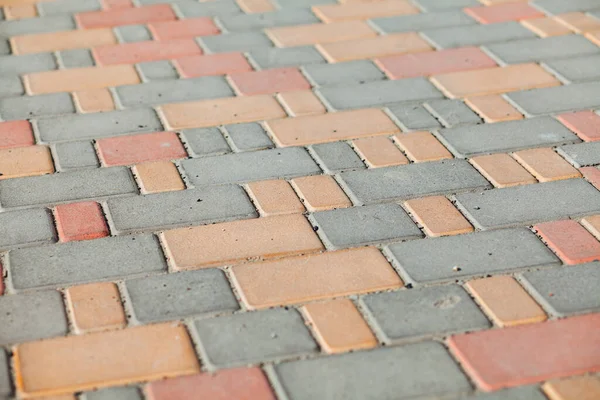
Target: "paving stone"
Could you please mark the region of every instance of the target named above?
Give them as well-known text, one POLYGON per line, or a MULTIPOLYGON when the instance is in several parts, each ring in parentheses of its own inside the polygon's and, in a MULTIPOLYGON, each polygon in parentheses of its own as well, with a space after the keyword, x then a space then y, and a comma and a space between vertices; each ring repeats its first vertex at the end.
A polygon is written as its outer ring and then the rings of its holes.
POLYGON ((65 68, 73 68, 94 67, 94 61, 89 50, 85 49, 73 49, 71 50, 60 51, 58 55, 61 65, 65 68))
POLYGON ((458 157, 469 157, 480 154, 499 152, 504 152, 535 147, 546 147, 568 143, 576 143, 580 141, 578 137, 557 121, 548 117, 502 122, 490 124, 452 128, 438 131, 438 136, 447 147, 458 157))
POLYGON ((377 106, 387 105, 395 103, 434 99, 444 97, 426 78, 411 78, 402 80, 390 81, 378 81, 355 85, 346 85, 342 87, 322 87, 316 91, 324 101, 331 109, 338 110, 361 108, 365 108, 377 106))
MULTIPOLYGON (((192 0, 178 0, 173 2, 174 3, 174 7, 183 18, 191 18, 209 16, 223 16, 241 13, 241 10, 234 0, 224 0, 216 2, 205 2, 199 3, 192 0)), ((163 0, 142 0, 143 2, 162 3, 165 1, 163 0)))
POLYGON ((266 13, 231 15, 219 17, 219 21, 226 30, 232 32, 244 31, 261 30, 266 28, 282 26, 307 24, 321 22, 309 9, 283 9, 277 11, 266 13))
POLYGON ((90 167, 98 167, 99 163, 97 158, 95 149, 91 141, 78 141, 76 142, 69 142, 56 144, 54 147, 54 159, 57 169, 64 171, 81 168, 90 167))
POLYGON ((382 204, 359 207, 355 207, 312 213, 311 218, 318 227, 320 236, 330 249, 338 249, 348 247, 354 247, 367 244, 416 238, 422 237, 422 233, 402 208, 396 204, 382 204))
POLYGON ((517 388, 499 390, 491 393, 481 393, 471 396, 459 397, 460 400, 504 400, 546 400, 546 397, 542 393, 537 386, 526 386, 517 388))
POLYGON ((303 66, 303 71, 313 86, 327 86, 353 84, 361 84, 366 82, 384 80, 385 76, 370 60, 356 60, 352 61, 330 64, 318 64, 303 66))
POLYGON ((583 179, 570 179, 566 180, 497 189, 476 193, 464 193, 456 196, 457 203, 462 210, 479 228, 484 229, 518 225, 528 225, 538 222, 551 221, 581 215, 597 213, 600 209, 600 193, 583 179))
POLYGON ((0 117, 4 120, 13 120, 26 119, 39 116, 67 114, 75 113, 75 107, 69 93, 54 93, 34 96, 15 97, 0 99, 0 117))
POLYGON ((463 288, 457 285, 423 288, 368 295, 362 299, 379 328, 385 336, 386 343, 417 336, 438 336, 443 334, 488 328, 490 323, 481 311, 463 288))
POLYGON ((462 26, 436 29, 428 29, 423 31, 422 34, 439 48, 448 48, 469 46, 503 42, 520 39, 533 38, 535 34, 517 22, 512 20, 511 22, 483 25, 462 26))
POLYGON ((259 71, 252 71, 229 74, 227 78, 229 83, 234 89, 239 96, 246 96, 266 94, 274 94, 278 92, 286 92, 302 90, 308 90, 312 87, 310 84, 297 68, 282 68, 259 71))
POLYGON ((152 39, 151 35, 146 26, 142 25, 127 25, 123 26, 114 27, 114 31, 119 40, 120 43, 127 43, 147 41, 152 39))
POLYGON ((272 43, 264 33, 260 32, 238 32, 236 33, 230 33, 214 36, 206 36, 198 39, 204 49, 209 53, 244 51, 250 51, 259 48, 266 48, 273 47, 272 43))
POLYGON ((228 153, 232 151, 230 148, 219 129, 214 127, 209 128, 200 128, 183 130, 182 135, 188 149, 196 156, 212 155, 228 153))
POLYGON ((264 69, 312 64, 323 64, 327 62, 313 46, 302 46, 304 47, 282 48, 267 48, 253 49, 248 52, 249 56, 252 60, 259 68, 264 69))
POLYGON ((171 21, 176 20, 177 17, 173 11, 173 8, 168 4, 158 4, 142 7, 133 7, 117 9, 79 13, 74 16, 80 29, 87 29, 113 27, 123 25, 145 24, 154 22, 171 21))
POLYGON ((485 122, 490 123, 523 119, 523 115, 517 110, 500 95, 498 94, 490 94, 492 95, 475 96, 466 98, 464 102, 470 106, 473 110, 483 118, 485 122))
POLYGON ((247 197, 243 189, 237 186, 223 186, 217 187, 160 193, 151 195, 116 198, 108 200, 108 206, 116 233, 123 233, 191 225, 208 224, 238 219, 251 218, 257 216, 254 207, 247 197))
POLYGON ((345 171, 343 170, 365 169, 365 166, 361 160, 348 143, 341 141, 339 142, 335 142, 315 145, 311 146, 311 150, 320 166, 324 169, 324 171, 330 174, 345 171))
POLYGON ((400 200, 439 194, 452 193, 487 188, 490 184, 469 164, 463 160, 450 160, 446 161, 421 163, 358 171, 346 172, 340 174, 342 185, 355 204, 366 204, 383 201, 400 200))
POLYGON ((569 2, 565 2, 560 0, 535 0, 532 4, 549 14, 554 15, 568 12, 577 11, 589 11, 600 7, 595 0, 570 0, 569 2))
POLYGON ((53 142, 108 137, 139 132, 153 132, 162 131, 162 126, 158 118, 152 109, 138 109, 134 110, 125 110, 110 112, 86 114, 81 114, 69 116, 43 118, 36 121, 41 140, 47 142, 53 142))
POLYGON ((510 93, 506 95, 526 116, 533 116, 558 113, 568 111, 591 109, 600 107, 600 82, 588 82, 584 83, 574 83, 569 85, 550 88, 535 89, 510 93))
POLYGON ((420 104, 399 104, 397 105, 391 105, 387 107, 394 121, 400 126, 403 131, 433 129, 442 127, 438 120, 434 117, 420 104))
POLYGON ((322 171, 303 148, 284 148, 241 153, 187 160, 182 161, 182 166, 192 183, 196 185, 205 185, 235 183, 277 178, 285 178, 317 174, 322 171))
POLYGON ((117 286, 111 282, 102 282, 73 286, 65 290, 65 297, 68 311, 70 314, 75 333, 80 334, 84 334, 109 330, 121 329, 125 327, 127 323, 121 297, 117 286))
POLYGON ((294 400, 328 399, 371 400, 387 398, 408 398, 418 396, 438 397, 435 395, 444 395, 469 391, 471 387, 464 375, 440 343, 426 342, 397 347, 385 347, 369 351, 364 351, 309 360, 300 360, 280 364, 274 367, 286 393, 294 400))
POLYGON ((88 170, 82 170, 42 176, 6 180, 0 181, 0 203, 4 208, 11 207, 41 204, 49 204, 108 196, 137 193, 137 187, 128 169, 120 167, 88 170))
POLYGON ((52 70, 57 68, 57 64, 52 54, 50 53, 40 53, 36 54, 1 56, 0 59, 0 69, 4 75, 20 75, 42 71, 52 70))
POLYGON ((300 8, 311 8, 312 6, 326 4, 334 4, 337 2, 334 0, 273 0, 280 8, 284 9, 295 8, 295 9, 300 8))
POLYGON ((423 10, 429 12, 437 10, 450 9, 461 9, 465 7, 481 5, 477 0, 449 0, 441 2, 438 0, 415 0, 415 3, 423 10))
POLYGON ((34 288, 62 286, 93 281, 98 281, 123 277, 132 277, 166 271, 166 264, 159 243, 153 235, 134 235, 136 236, 111 237, 87 241, 77 241, 55 245, 32 248, 13 250, 9 253, 9 264, 13 285, 16 290, 22 290, 34 288))
POLYGON ((414 281, 418 283, 441 281, 451 281, 462 277, 483 275, 521 269, 531 267, 559 264, 560 262, 548 248, 530 231, 524 228, 481 232, 438 238, 410 241, 389 246, 389 255, 393 257, 400 268, 414 281))
POLYGON ((61 294, 57 291, 40 291, 38 292, 0 297, 0 312, 3 316, 3 322, 0 328, 0 344, 5 345, 30 341, 51 337, 65 335, 68 331, 68 327, 61 294))
POLYGON ((226 277, 222 271, 217 269, 204 270, 183 272, 129 280, 124 283, 137 321, 144 323, 179 319, 202 314, 213 314, 219 312, 236 311, 239 307, 237 301, 232 292, 226 277))
POLYGON ((142 400, 139 390, 135 387, 117 387, 115 388, 110 388, 87 392, 82 393, 79 397, 83 400, 142 400))
POLYGON ((449 100, 443 99, 441 100, 436 100, 425 102, 425 108, 429 110, 444 126, 449 127, 466 124, 477 124, 482 123, 481 118, 460 100, 449 100))
POLYGON ((46 209, 29 209, 25 210, 13 211, 0 213, 0 249, 7 249, 15 246, 43 244, 55 241, 54 223, 50 214, 46 209))
POLYGON ((146 82, 157 80, 177 79, 178 75, 175 69, 169 60, 161 60, 159 61, 154 61, 141 63, 137 65, 137 68, 143 81, 146 82))
POLYGON ((246 123, 244 124, 229 125, 225 127, 229 138, 233 144, 234 150, 239 151, 247 151, 267 149, 274 147, 274 145, 260 124, 256 123, 246 123))
POLYGON ((600 299, 594 287, 600 276, 600 261, 572 266, 546 269, 524 273, 523 278, 526 286, 535 299, 554 314, 561 317, 581 313, 596 312, 600 311, 600 299))
POLYGON ((9 43, 8 40, 2 39, 0 39, 0 55, 10 55, 11 53, 11 48, 9 43))
POLYGON ((588 166, 596 165, 600 164, 600 141, 595 142, 587 142, 559 147, 558 152, 562 155, 576 167, 578 168, 588 166))
POLYGON ((555 58, 566 58, 598 53, 600 49, 582 36, 578 35, 565 35, 563 36, 518 40, 502 43, 491 44, 486 46, 487 50, 492 53, 495 57, 508 64, 514 64, 535 61, 543 61, 555 58))
POLYGON ((44 33, 70 30, 77 28, 71 15, 59 15, 57 16, 51 16, 36 18, 30 18, 18 20, 0 22, 0 37, 12 37, 22 35, 38 33, 44 33))
POLYGON ((573 56, 567 59, 555 60, 544 60, 544 65, 555 74, 559 75, 568 81, 573 82, 589 81, 600 80, 600 71, 596 66, 600 64, 600 55, 591 55, 589 56, 577 57, 573 56))
POLYGON ((0 77, 0 98, 5 97, 19 96, 25 93, 23 85, 20 78, 17 76, 9 76, 7 77, 0 77))
POLYGON ((333 177, 326 175, 313 176, 294 178, 290 182, 296 191, 299 197, 309 212, 321 211, 330 209, 350 207, 352 204, 348 198, 333 177))
POLYGON ((101 5, 99 0, 60 0, 56 1, 39 3, 37 6, 40 15, 46 16, 60 14, 71 14, 88 11, 96 11, 101 9, 101 5))
MULTIPOLYGON (((393 33, 419 31, 426 29, 430 29, 457 26, 466 25, 473 25, 477 22, 460 10, 450 10, 452 11, 430 12, 412 15, 404 15, 372 19, 371 22, 380 30, 387 34, 393 33)), ((446 4, 441 2, 437 2, 440 4, 446 4)))
POLYGON ((317 347, 299 313, 294 309, 276 309, 244 313, 209 319, 196 320, 194 325, 199 337, 200 349, 204 359, 211 364, 219 367, 259 363, 265 361, 306 354, 315 352, 317 347))
POLYGON ((9 362, 8 357, 4 349, 0 349, 0 396, 4 396, 8 399, 12 393, 11 381, 10 377, 9 362))
POLYGON ((428 236, 435 237, 461 234, 474 231, 471 225, 465 218, 445 196, 429 196, 424 198, 408 200, 403 204, 407 210, 428 236))

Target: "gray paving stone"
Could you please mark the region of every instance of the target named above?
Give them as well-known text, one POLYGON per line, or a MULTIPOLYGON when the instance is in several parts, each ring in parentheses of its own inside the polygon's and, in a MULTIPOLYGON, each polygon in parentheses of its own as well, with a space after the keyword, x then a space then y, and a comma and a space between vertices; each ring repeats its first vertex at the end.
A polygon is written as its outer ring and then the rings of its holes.
POLYGON ((214 127, 209 128, 200 128, 190 129, 182 131, 182 136, 187 148, 196 156, 224 154, 232 151, 218 128, 214 127))
POLYGON ((448 281, 471 276, 477 276, 538 266, 560 264, 558 259, 530 230, 523 228, 515 228, 472 233, 454 236, 416 240, 390 245, 386 251, 410 279, 417 283, 448 281))
POLYGON ((275 367, 278 377, 291 400, 335 400, 339 399, 350 400, 370 400, 424 397, 431 398, 452 393, 469 391, 471 387, 467 379, 442 345, 433 341, 399 347, 384 347, 368 351, 362 351, 307 360, 294 361, 280 364, 275 367))
MULTIPOLYGON (((173 2, 173 6, 176 12, 177 13, 184 18, 188 18, 210 16, 220 16, 241 13, 242 11, 234 0, 223 0, 207 2, 202 2, 200 3, 194 0, 179 0, 173 2)), ((142 4, 144 2, 164 3, 164 0, 142 0, 142 4)))
POLYGON ((600 80, 600 68, 597 67, 600 65, 600 55, 590 55, 592 56, 576 57, 572 57, 568 59, 543 61, 547 69, 560 76, 567 81, 572 82, 578 82, 594 80, 600 80))
POLYGON ((424 30, 422 34, 439 48, 449 48, 479 45, 536 37, 535 34, 517 22, 511 21, 493 24, 460 26, 445 28, 424 30))
POLYGON ((246 182, 259 180, 312 175, 320 173, 320 169, 304 148, 296 147, 273 149, 251 152, 238 153, 204 158, 183 160, 182 165, 190 180, 195 185, 208 185, 246 182))
POLYGON ((581 56, 589 54, 598 54, 600 49, 581 35, 564 35, 555 37, 515 40, 510 42, 491 44, 484 47, 498 59, 508 64, 513 64, 522 63, 560 58, 568 58, 576 56, 581 56))
POLYGON ((118 387, 116 388, 112 388, 102 389, 95 391, 85 392, 80 395, 80 400, 142 400, 142 397, 139 391, 136 387, 118 387))
POLYGON ((596 312, 600 311, 600 298, 598 294, 597 285, 600 280, 600 261, 572 266, 563 266, 555 268, 529 272, 523 274, 523 282, 535 299, 554 314, 560 316, 566 316, 581 313, 596 312))
POLYGON ((365 296, 362 300, 385 337, 387 343, 412 337, 419 337, 432 335, 437 336, 452 333, 463 332, 471 330, 488 328, 490 324, 488 320, 462 287, 455 285, 449 285, 408 290, 402 290, 365 296))
POLYGON ((259 48, 268 48, 273 46, 272 43, 264 33, 260 32, 239 32, 235 33, 230 33, 212 36, 199 37, 198 41, 205 50, 209 53, 248 51, 259 48))
POLYGON ((249 364, 315 352, 318 348, 311 336, 300 314, 294 309, 272 309, 238 314, 208 319, 197 320, 194 324, 199 337, 199 343, 203 359, 212 364, 219 367, 249 364))
POLYGON ((128 169, 123 167, 111 167, 113 168, 86 169, 49 175, 6 180, 0 181, 0 205, 5 208, 10 207, 51 204, 63 202, 96 198, 102 197, 137 193, 137 187, 128 169))
POLYGON ((101 10, 101 5, 99 0, 58 0, 50 2, 43 2, 36 5, 40 15, 46 16, 60 14, 72 14, 81 12, 101 10))
POLYGON ((153 109, 146 109, 124 110, 100 113, 72 115, 59 117, 41 118, 36 122, 41 139, 46 142, 55 142, 71 140, 91 139, 137 133, 162 131, 162 125, 153 109))
POLYGON ((120 43, 124 43, 137 42, 143 41, 152 40, 152 37, 148 29, 143 25, 127 25, 125 26, 114 27, 114 31, 120 43))
POLYGON ((433 116, 439 120, 445 127, 450 127, 467 124, 472 125, 482 123, 482 119, 460 100, 441 99, 427 102, 424 107, 431 112, 433 116))
POLYGON ((51 16, 35 18, 30 18, 18 20, 4 21, 0 22, 0 37, 5 37, 7 38, 15 36, 38 33, 45 33, 70 30, 75 29, 76 25, 71 15, 58 15, 56 16, 51 16))
POLYGON ((264 69, 314 64, 323 64, 327 62, 313 46, 303 46, 305 47, 283 48, 266 48, 254 49, 248 52, 250 60, 259 68, 264 69))
POLYGON ((242 123, 244 124, 229 125, 225 127, 229 138, 232 143, 232 146, 235 151, 245 151, 260 150, 275 147, 267 134, 260 124, 256 123, 242 123))
POLYGON ((599 8, 598 0, 571 0, 567 1, 561 0, 537 0, 533 2, 532 1, 532 5, 548 14, 555 15, 557 14, 575 11, 588 11, 599 8))
POLYGON ((508 389, 504 389, 489 393, 481 393, 474 395, 458 397, 456 400, 547 400, 540 390, 537 386, 527 386, 523 387, 520 387, 508 389))
POLYGON ((399 204, 379 204, 313 213, 310 218, 319 228, 318 233, 329 249, 336 249, 399 240, 418 238, 423 237, 422 233, 399 204))
POLYGON ((21 290, 44 287, 53 287, 125 277, 143 276, 156 272, 166 271, 167 266, 158 241, 153 235, 137 235, 133 236, 110 237, 88 241, 78 241, 39 247, 13 250, 9 253, 9 268, 15 290, 21 290))
POLYGON ((547 147, 570 143, 580 142, 579 138, 559 122, 549 117, 529 119, 471 126, 467 126, 440 130, 437 135, 450 150, 458 157, 469 157, 479 154, 505 152, 534 147, 547 147))
POLYGON ((574 83, 569 85, 515 92, 506 94, 507 98, 511 100, 527 116, 532 116, 559 113, 566 111, 600 108, 600 82, 587 82, 585 83, 574 83))
POLYGON ((367 204, 376 202, 401 200, 431 195, 454 193, 487 188, 489 184, 467 161, 455 159, 436 162, 421 163, 341 173, 340 175, 343 185, 355 204, 367 204))
POLYGON ((98 167, 99 164, 93 144, 89 141, 77 141, 73 142, 59 143, 54 146, 54 159, 57 169, 63 171, 67 171, 75 169, 90 167, 98 167))
POLYGON ((4 20, 5 19, 4 12, 1 8, 0 10, 0 21, 4 20))
POLYGON ((142 323, 161 321, 175 320, 195 315, 232 311, 239 309, 238 303, 233 294, 226 277, 220 269, 206 269, 202 270, 175 273, 131 280, 126 281, 125 285, 137 320, 142 323))
POLYGON ((160 193, 143 196, 132 196, 109 199, 107 203, 112 219, 112 223, 117 233, 122 233, 151 230, 155 231, 164 228, 214 223, 238 219, 257 217, 255 209, 242 188, 234 185, 160 193))
POLYGON ((52 53, 38 53, 36 54, 31 54, 12 56, 4 56, 0 57, 0 70, 3 76, 12 75, 19 75, 36 72, 51 70, 57 69, 57 64, 52 53))
POLYGON ((4 97, 19 96, 25 93, 23 85, 20 78, 17 76, 2 76, 0 79, 0 97, 4 97))
POLYGON ((313 6, 325 4, 334 4, 337 2, 334 0, 273 0, 273 2, 281 8, 287 9, 290 8, 310 8, 313 6))
POLYGON ((13 120, 28 119, 34 117, 48 115, 52 115, 71 114, 76 112, 72 99, 69 93, 54 93, 32 96, 13 97, 0 99, 0 117, 4 120, 13 120))
POLYGON ((160 61, 156 61, 140 63, 136 65, 138 71, 140 75, 144 82, 147 82, 156 80, 160 80, 177 79, 178 75, 175 69, 169 60, 161 60, 160 61))
POLYGON ((227 31, 233 32, 244 31, 260 30, 273 27, 308 24, 321 22, 309 9, 284 9, 276 11, 264 13, 230 15, 218 17, 221 24, 227 31))
POLYGON ((600 165, 600 142, 586 142, 577 144, 563 146, 558 148, 558 152, 567 158, 572 164, 578 168, 587 166, 600 165))
POLYGON ((0 55, 7 55, 11 54, 11 49, 8 40, 0 38, 0 55))
POLYGON ((467 193, 456 196, 457 204, 470 219, 481 229, 485 229, 519 225, 531 225, 538 222, 557 220, 587 214, 600 213, 600 193, 591 185, 582 179, 569 179, 558 181, 505 188, 473 193, 467 193))
POLYGON ((4 396, 8 398, 12 393, 12 388, 9 367, 9 361, 5 351, 0 348, 0 399, 4 396))
POLYGON ((49 211, 45 209, 29 209, 23 210, 4 212, 0 213, 0 249, 7 249, 14 246, 32 245, 50 243, 55 240, 54 223, 49 211))
POLYGON ((456 9, 461 9, 466 7, 477 6, 481 6, 481 3, 476 0, 442 0, 444 1, 436 0, 413 0, 413 2, 419 6, 423 10, 428 12, 437 10, 456 9))
POLYGON ((400 128, 404 131, 432 129, 440 128, 441 126, 438 120, 431 115, 421 104, 400 104, 398 105, 394 105, 388 106, 389 113, 388 113, 400 128))
POLYGON ((5 296, 0 297, 0 315, 2 315, 2 324, 0 324, 0 345, 5 345, 64 335, 68 332, 68 327, 61 295, 58 291, 42 291, 33 293, 5 296))
POLYGON ((74 68, 93 67, 95 64, 92 56, 90 51, 86 49, 72 49, 58 52, 58 55, 60 62, 64 68, 74 68))
POLYGON ((366 82, 384 80, 385 76, 370 60, 357 60, 353 61, 330 64, 317 64, 305 66, 302 68, 305 74, 313 86, 330 86, 344 84, 361 84, 366 82))
POLYGON ((320 144, 311 146, 312 153, 319 164, 323 168, 325 172, 331 174, 349 170, 362 169, 366 168, 364 164, 348 143, 344 142, 334 142, 330 143, 320 144))
POLYGON ((452 11, 432 12, 410 15, 395 16, 371 19, 371 22, 380 30, 385 33, 391 33, 421 31, 425 29, 429 29, 449 27, 465 25, 475 25, 476 21, 468 16, 460 10, 450 10, 452 11))
POLYGON ((331 109, 340 110, 359 108, 366 108, 376 106, 381 106, 396 103, 443 98, 443 95, 425 78, 409 78, 407 79, 370 82, 357 85, 346 85, 339 87, 324 87, 317 89, 317 92, 324 101, 331 109))

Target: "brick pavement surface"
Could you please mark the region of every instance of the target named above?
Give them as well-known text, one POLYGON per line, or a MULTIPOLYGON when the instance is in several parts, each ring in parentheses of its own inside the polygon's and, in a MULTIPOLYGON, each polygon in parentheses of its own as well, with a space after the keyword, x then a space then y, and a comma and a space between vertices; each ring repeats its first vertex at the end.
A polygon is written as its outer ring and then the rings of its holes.
POLYGON ((424 399, 475 400, 600 400, 600 1, 585 0, 0 0, 0 400, 158 400, 193 399, 334 400, 424 399))

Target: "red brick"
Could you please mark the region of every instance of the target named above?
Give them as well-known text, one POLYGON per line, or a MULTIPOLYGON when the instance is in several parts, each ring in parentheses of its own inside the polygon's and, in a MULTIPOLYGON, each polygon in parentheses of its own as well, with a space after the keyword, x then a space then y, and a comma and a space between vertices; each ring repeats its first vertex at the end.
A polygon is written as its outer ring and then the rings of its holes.
POLYGON ((202 51, 194 39, 179 39, 165 42, 151 41, 138 42, 121 44, 100 46, 93 49, 92 53, 98 65, 127 64, 131 64, 143 62, 177 58, 190 55, 201 55, 202 51))
POLYGON ((199 36, 217 35, 221 32, 210 17, 201 17, 199 18, 191 18, 183 20, 150 23, 148 27, 155 40, 167 40, 185 38, 193 38, 199 36))
POLYGON ((501 4, 490 6, 484 6, 465 8, 464 12, 483 24, 487 24, 521 20, 539 17, 544 17, 543 13, 526 3, 516 3, 501 4))
POLYGON ((74 16, 80 28, 89 29, 89 28, 112 27, 124 25, 141 24, 163 21, 169 21, 176 20, 176 16, 169 4, 159 4, 142 7, 114 9, 107 11, 95 11, 79 13, 74 16))
POLYGON ((581 112, 566 113, 557 116, 557 119, 569 129, 578 135, 583 141, 596 141, 600 140, 600 116, 592 111, 579 111, 581 112))
POLYGON ((279 68, 277 69, 237 73, 230 75, 230 80, 234 88, 238 94, 243 95, 268 94, 272 93, 306 89, 310 89, 311 85, 303 76, 297 68, 279 68))
POLYGON ((586 180, 587 180, 591 183, 599 190, 600 190, 600 171, 598 168, 594 167, 582 167, 584 168, 580 168, 580 171, 586 180))
POLYGON ((448 342, 450 348, 457 357, 464 369, 481 389, 491 391, 503 388, 530 384, 556 378, 596 371, 600 369, 600 313, 596 313, 564 319, 534 324, 528 324, 510 328, 489 330, 458 335, 450 338, 448 342))
POLYGON ((173 61, 174 64, 181 77, 186 78, 214 75, 221 75, 241 72, 252 71, 252 67, 241 53, 221 53, 199 56, 190 56, 179 58, 173 61))
POLYGON ((0 149, 29 146, 34 144, 35 142, 30 124, 28 121, 22 120, 24 121, 14 121, 0 122, 0 149))
POLYGON ((178 159, 187 157, 187 154, 176 133, 170 132, 159 132, 155 133, 101 139, 97 141, 98 152, 103 165, 108 166, 129 165, 149 161, 178 159))
POLYGON ((567 264, 576 264, 600 260, 600 242, 584 228, 574 220, 564 220, 562 221, 551 222, 534 225, 534 228, 542 238, 557 255, 567 264))
POLYGON ((206 399, 215 400, 246 399, 275 400, 275 397, 265 376, 259 367, 246 368, 226 369, 213 374, 205 373, 153 382, 146 387, 146 391, 148 400, 206 399))
POLYGON ((376 64, 386 73, 390 79, 399 79, 412 77, 429 76, 436 74, 492 67, 497 65, 491 58, 478 48, 474 47, 442 50, 433 52, 425 52, 393 56, 380 58, 375 60, 376 64))
POLYGON ((118 9, 133 8, 134 6, 132 2, 132 0, 101 0, 102 8, 105 10, 113 10, 118 9))
POLYGON ((61 242, 65 242, 96 239, 110 235, 109 231, 103 215, 101 207, 98 203, 92 201, 90 202, 84 202, 60 205, 56 206, 54 210, 58 234, 61 242))

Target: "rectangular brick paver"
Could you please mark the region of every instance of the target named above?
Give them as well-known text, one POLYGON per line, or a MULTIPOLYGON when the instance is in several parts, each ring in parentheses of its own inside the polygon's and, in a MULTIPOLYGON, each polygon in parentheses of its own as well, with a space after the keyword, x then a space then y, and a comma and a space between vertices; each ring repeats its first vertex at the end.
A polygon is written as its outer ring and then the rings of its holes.
POLYGON ((280 27, 267 29, 266 32, 273 41, 279 47, 287 47, 309 45, 320 43, 327 43, 373 37, 377 36, 376 32, 363 21, 342 21, 326 24, 322 24, 302 25, 290 27, 280 27))
POLYGON ((471 232, 473 229, 471 225, 449 200, 443 196, 433 196, 405 201, 405 206, 413 216, 423 227, 428 236, 433 236, 433 237, 459 234, 471 232))
POLYGON ((547 148, 524 150, 514 153, 513 157, 541 182, 547 182, 557 180, 582 177, 578 171, 551 149, 547 148))
POLYGON ((19 121, 12 121, 0 122, 0 149, 29 146, 35 143, 31 126, 29 122, 25 120, 19 121))
POLYGON ((464 102, 468 105, 488 123, 523 119, 523 115, 499 95, 486 95, 482 96, 467 97, 464 102))
POLYGON ((89 28, 110 27, 125 25, 140 24, 153 22, 168 21, 177 19, 169 4, 156 4, 137 8, 117 9, 105 11, 95 11, 76 14, 75 18, 80 28, 89 29, 89 28))
POLYGON ((551 400, 566 400, 572 398, 579 398, 583 400, 593 399, 600 396, 600 379, 592 376, 581 376, 547 382, 541 387, 551 400))
POLYGON ((488 179, 494 186, 500 188, 534 183, 538 182, 535 178, 513 158, 509 154, 496 154, 477 156, 470 159, 472 165, 488 179))
POLYGON ((112 45, 100 46, 93 49, 92 53, 97 63, 102 66, 120 64, 129 64, 168 59, 174 59, 187 56, 197 55, 201 55, 202 51, 196 42, 192 39, 177 39, 166 41, 146 41, 112 45))
POLYGON ((76 331, 79 333, 85 333, 123 328, 126 324, 126 320, 119 292, 116 286, 112 283, 93 283, 95 284, 82 285, 71 287, 66 290, 66 296, 68 308, 72 316, 76 331))
POLYGON ((277 97, 287 112, 289 116, 295 117, 319 114, 325 114, 326 110, 324 106, 312 91, 308 90, 301 90, 299 91, 292 91, 278 94, 277 97))
POLYGON ((184 38, 191 38, 199 36, 214 35, 220 33, 220 31, 211 18, 203 17, 191 18, 175 21, 154 22, 149 24, 148 27, 154 39, 162 41, 184 38))
POLYGON ((81 240, 89 240, 104 237, 109 235, 109 231, 103 213, 101 206, 95 202, 92 201, 88 202, 75 203, 55 206, 54 215, 56 222, 56 228, 61 242, 65 242, 81 240))
POLYGON ((326 23, 330 23, 335 21, 361 19, 367 19, 392 15, 418 14, 419 10, 408 1, 402 0, 398 1, 392 0, 382 0, 371 3, 373 4, 360 2, 341 4, 323 5, 314 7, 313 10, 318 17, 326 23))
POLYGON ((353 205, 343 191, 332 177, 324 175, 319 176, 314 176, 295 178, 291 180, 291 184, 295 189, 303 203, 310 212, 327 210, 329 209, 344 208, 353 205))
POLYGON ((129 165, 142 162, 183 158, 187 158, 187 154, 177 135, 170 132, 162 132, 158 133, 146 134, 101 139, 96 142, 99 157, 103 165, 110 166, 129 165))
POLYGON ((231 53, 224 53, 201 55, 202 56, 194 55, 175 59, 173 63, 182 78, 188 78, 201 76, 218 75, 233 73, 252 71, 252 68, 244 56, 240 53, 233 52, 231 53))
POLYGON ((584 228, 575 221, 571 220, 550 222, 534 225, 534 228, 540 236, 557 255, 567 264, 576 264, 600 260, 600 242, 584 228))
POLYGON ((143 194, 156 193, 171 191, 182 190, 186 188, 176 167, 172 162, 166 161, 156 161, 135 165, 133 168, 133 172, 137 178, 141 190, 143 194))
POLYGON ((591 111, 581 111, 579 112, 567 113, 556 116, 558 120, 575 133, 584 141, 596 141, 600 140, 600 115, 597 114, 591 111))
POLYGON ((239 95, 255 95, 298 90, 310 89, 310 85, 299 71, 294 68, 280 68, 260 71, 242 72, 236 73, 229 75, 229 80, 239 95))
POLYGON ((77 31, 79 30, 34 34, 15 37, 11 38, 11 44, 14 54, 24 54, 84 48, 89 48, 97 46, 115 44, 117 40, 113 32, 109 29, 105 28, 95 29, 77 31))
POLYGON ((375 168, 382 167, 405 164, 408 164, 408 160, 404 155, 393 143, 389 138, 380 136, 354 140, 353 143, 355 149, 370 167, 375 168))
POLYGON ((535 116, 567 112, 577 110, 583 110, 600 107, 600 102, 598 94, 600 91, 600 82, 586 82, 584 83, 574 83, 565 86, 549 87, 510 93, 506 95, 511 102, 519 107, 523 114, 530 117, 535 116))
POLYGON ((49 148, 45 146, 29 146, 4 149, 0 149, 0 180, 14 178, 50 174, 54 173, 54 167, 50 153, 49 148))
POLYGON ((299 213, 304 212, 305 208, 292 188, 289 183, 284 180, 265 180, 248 184, 248 191, 258 209, 263 216, 268 216, 284 214, 299 213))

